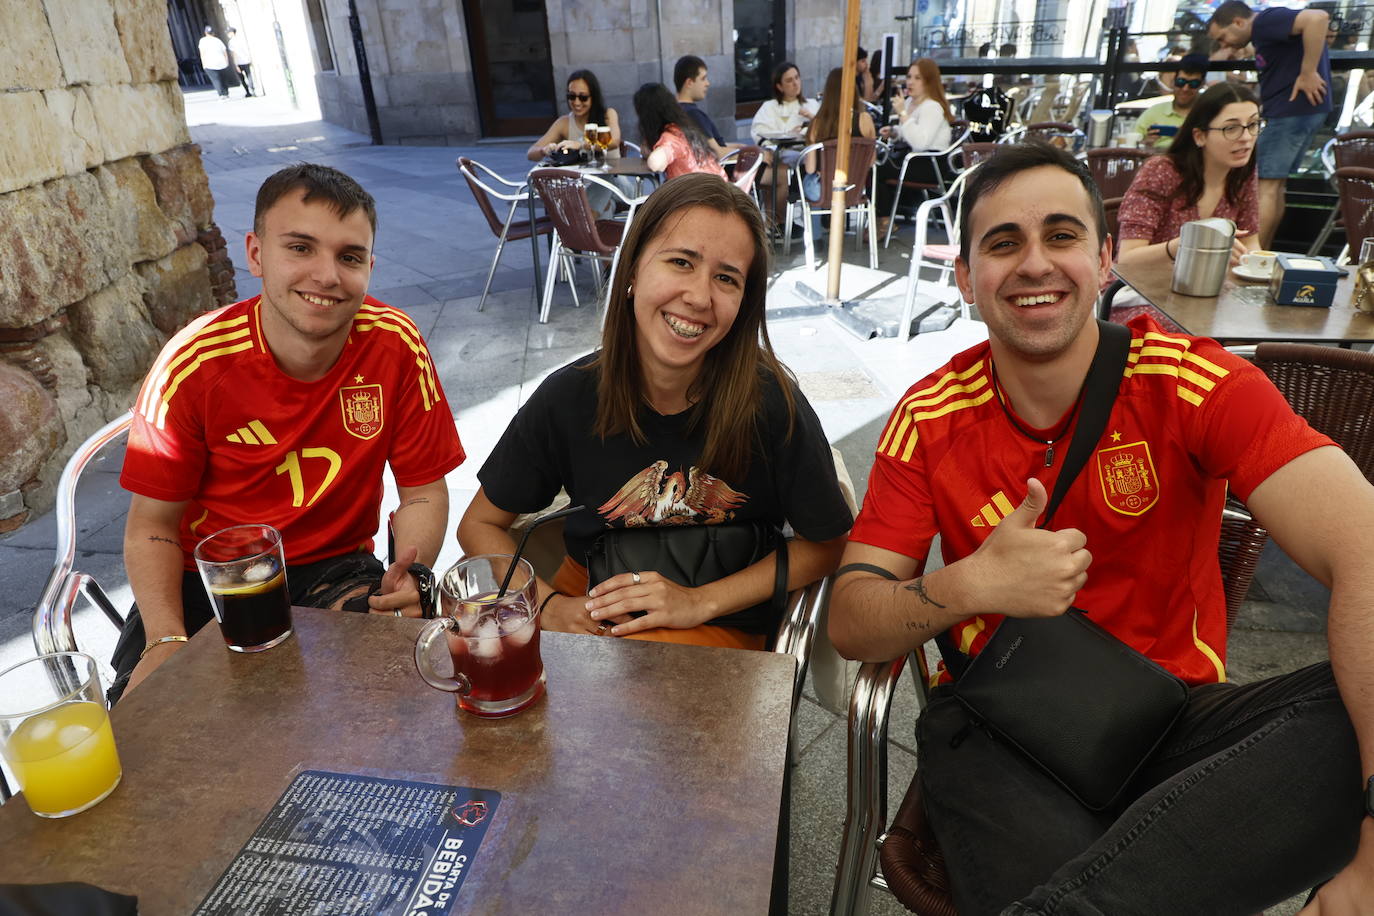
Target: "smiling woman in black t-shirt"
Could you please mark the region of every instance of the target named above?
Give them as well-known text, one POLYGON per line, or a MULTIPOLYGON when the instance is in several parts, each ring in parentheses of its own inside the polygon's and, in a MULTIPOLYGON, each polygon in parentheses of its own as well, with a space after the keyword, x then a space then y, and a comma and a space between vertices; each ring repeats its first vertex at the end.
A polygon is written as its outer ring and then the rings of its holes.
POLYGON ((697 174, 670 180, 641 208, 627 238, 613 285, 600 351, 550 375, 516 416, 478 475, 482 486, 462 519, 457 536, 466 554, 514 552, 507 529, 519 513, 541 510, 562 488, 586 510, 567 519, 564 540, 569 554, 553 583, 538 583, 545 629, 718 645, 761 647, 778 622, 742 612, 770 598, 775 566, 772 555, 735 574, 696 588, 683 587, 653 571, 613 576, 587 594, 585 556, 595 538, 608 528, 715 523, 756 519, 791 525, 796 535, 788 544, 788 589, 798 588, 833 571, 852 519, 839 488, 828 443, 813 411, 771 349, 763 319, 769 250, 760 212, 745 194, 714 176, 697 174))

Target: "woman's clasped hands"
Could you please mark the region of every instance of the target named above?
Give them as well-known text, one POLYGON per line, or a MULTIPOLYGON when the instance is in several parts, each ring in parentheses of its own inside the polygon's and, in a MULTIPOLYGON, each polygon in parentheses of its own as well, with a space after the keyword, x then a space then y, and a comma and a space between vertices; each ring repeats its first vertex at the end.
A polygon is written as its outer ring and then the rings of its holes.
POLYGON ((599 631, 604 635, 623 636, 660 627, 683 629, 695 627, 710 621, 715 615, 699 589, 683 586, 655 572, 646 571, 638 573, 624 573, 609 578, 590 589, 585 606, 586 612, 595 626, 607 625, 599 631), (644 612, 635 618, 629 615, 644 612))

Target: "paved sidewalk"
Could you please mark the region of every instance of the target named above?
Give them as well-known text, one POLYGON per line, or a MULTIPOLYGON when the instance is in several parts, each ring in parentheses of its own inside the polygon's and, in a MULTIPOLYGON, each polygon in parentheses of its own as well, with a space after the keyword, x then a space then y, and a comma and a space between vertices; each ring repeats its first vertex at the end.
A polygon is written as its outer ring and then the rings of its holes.
MULTIPOLYGON (((579 274, 583 308, 574 308, 566 286, 559 284, 549 324, 537 323, 529 242, 508 244, 483 313, 475 310, 496 241, 453 163, 459 155, 471 156, 505 175, 523 175, 525 144, 479 144, 471 148, 372 147, 365 136, 320 121, 303 122, 269 98, 219 101, 205 92, 186 96, 192 136, 202 147, 220 224, 236 264, 242 265, 243 236, 251 227, 254 194, 263 179, 285 164, 305 159, 332 164, 357 178, 378 200, 377 262, 370 293, 412 314, 429 342, 468 453, 467 463, 450 477, 453 527, 476 488, 476 473, 516 408, 547 373, 596 346, 598 321, 589 272, 579 274)), ((862 495, 876 438, 894 402, 911 383, 986 334, 977 322, 960 320, 948 331, 903 342, 858 339, 825 315, 807 315, 794 284, 801 255, 797 247, 770 293, 769 333, 782 359, 793 369, 862 495)), ((798 722, 800 761, 793 778, 790 911, 796 913, 826 913, 844 815, 845 721, 821 706, 809 689, 798 722)), ((1231 672, 1236 681, 1259 677, 1324 657, 1325 594, 1278 555, 1265 563, 1252 601, 1231 641, 1231 672)), ((0 608, 0 667, 31 652, 28 624, 51 559, 55 532, 51 514, 0 540, 0 587, 13 598, 0 608)), ((120 455, 112 454, 91 469, 81 492, 78 563, 109 585, 118 605, 129 605, 120 555, 127 496, 117 485, 120 455)), ((866 255, 846 239, 847 283, 885 297, 902 294, 911 234, 908 227, 880 257, 885 274, 869 274, 866 255)), ((915 692, 905 680, 891 722, 889 810, 893 812, 914 771, 915 692)), ((108 658, 114 631, 96 613, 78 614, 78 637, 97 654, 108 658)), ((258 293, 260 284, 240 267, 236 274, 241 298, 258 293)), ((894 913, 902 909, 886 899, 874 903, 873 912, 894 913)), ((443 568, 458 556, 452 538, 438 565, 443 568)))

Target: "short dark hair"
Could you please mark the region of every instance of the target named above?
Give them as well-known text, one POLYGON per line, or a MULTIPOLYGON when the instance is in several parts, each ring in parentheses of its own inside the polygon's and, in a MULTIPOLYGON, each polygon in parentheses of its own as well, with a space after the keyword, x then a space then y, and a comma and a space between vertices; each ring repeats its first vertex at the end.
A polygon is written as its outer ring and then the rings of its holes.
POLYGON ((686 55, 679 58, 674 67, 673 78, 676 91, 680 92, 687 81, 697 78, 700 73, 708 68, 703 58, 693 55, 686 55))
POLYGON ((1088 194, 1100 245, 1107 235, 1107 222, 1100 191, 1086 165, 1068 152, 1040 139, 1030 139, 1020 143, 999 146, 992 156, 980 163, 966 182, 960 205, 960 257, 968 264, 970 252, 970 215, 975 205, 982 196, 997 189, 1007 180, 1020 172, 1044 166, 1053 166, 1063 169, 1078 179, 1088 194))
POLYGON ((1208 58, 1205 54, 1197 53, 1189 53, 1176 62, 1177 72, 1184 72, 1204 74, 1208 72, 1210 63, 1208 58))
POLYGON ((1220 28, 1224 28, 1230 25, 1238 19, 1249 19, 1254 15, 1253 10, 1242 0, 1227 0, 1217 7, 1208 21, 1208 27, 1215 25, 1220 28))
POLYGON ((867 58, 868 54, 862 46, 858 46, 855 60, 861 60, 867 58))
POLYGON ((322 198, 341 219, 360 209, 365 213, 375 236, 376 228, 376 207, 374 198, 347 174, 331 167, 314 163, 299 163, 280 170, 269 177, 260 187, 256 199, 253 232, 262 235, 264 214, 283 197, 296 190, 304 190, 303 201, 308 202, 314 198, 322 198))

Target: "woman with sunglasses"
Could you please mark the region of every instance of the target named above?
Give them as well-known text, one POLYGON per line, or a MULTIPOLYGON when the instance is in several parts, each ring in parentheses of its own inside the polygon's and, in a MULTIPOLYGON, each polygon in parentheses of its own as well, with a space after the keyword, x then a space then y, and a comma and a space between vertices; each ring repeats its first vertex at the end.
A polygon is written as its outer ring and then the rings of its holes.
POLYGON ((538 585, 543 628, 574 633, 744 648, 762 648, 780 623, 769 603, 777 571, 773 553, 724 578, 689 588, 649 568, 612 576, 588 591, 587 554, 610 529, 659 528, 666 540, 677 527, 789 522, 797 535, 787 542, 787 588, 796 589, 834 570, 852 519, 839 485, 830 447, 816 414, 771 348, 765 316, 770 250, 761 212, 745 192, 713 175, 693 173, 668 181, 639 209, 623 244, 598 349, 549 375, 521 407, 478 474, 481 486, 458 526, 458 541, 467 555, 514 552, 509 527, 521 512, 540 511, 563 489, 582 510, 567 517, 563 534, 566 555, 556 575, 538 585))
POLYGON ((572 72, 568 78, 566 98, 570 109, 568 114, 555 120, 545 133, 527 150, 527 159, 536 162, 561 150, 582 148, 584 141, 584 129, 588 123, 611 127, 611 149, 618 149, 621 142, 618 114, 614 109, 606 107, 599 81, 590 70, 583 69, 572 72))
POLYGON ((1233 267, 1245 252, 1258 249, 1258 191, 1254 154, 1257 137, 1263 127, 1256 96, 1242 85, 1227 82, 1215 84, 1203 92, 1184 121, 1168 152, 1145 161, 1123 199, 1118 215, 1119 235, 1119 260, 1121 264, 1166 265, 1176 261, 1182 224, 1201 218, 1220 217, 1231 219, 1237 225, 1231 260, 1233 267))

